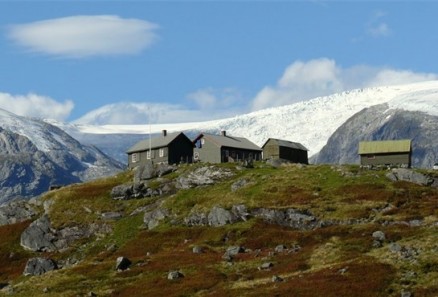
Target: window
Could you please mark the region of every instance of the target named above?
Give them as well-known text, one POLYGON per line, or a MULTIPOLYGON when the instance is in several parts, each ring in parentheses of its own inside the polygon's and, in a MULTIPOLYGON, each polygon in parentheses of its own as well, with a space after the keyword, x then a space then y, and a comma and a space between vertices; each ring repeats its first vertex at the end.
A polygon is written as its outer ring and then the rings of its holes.
POLYGON ((159 151, 159 157, 164 157, 164 148, 160 148, 159 151))
POLYGON ((151 152, 149 149, 146 153, 146 157, 147 159, 151 159, 151 152))
POLYGON ((139 161, 138 154, 139 153, 133 153, 131 157, 132 164, 133 163, 135 163, 139 161))

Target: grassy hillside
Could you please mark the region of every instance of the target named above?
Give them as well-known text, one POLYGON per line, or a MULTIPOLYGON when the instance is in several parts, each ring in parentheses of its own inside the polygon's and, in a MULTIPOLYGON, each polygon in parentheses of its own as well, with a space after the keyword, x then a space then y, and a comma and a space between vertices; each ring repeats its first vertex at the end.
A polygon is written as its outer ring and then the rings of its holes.
MULTIPOLYGON (((112 187, 129 182, 134 178, 131 171, 117 176, 88 183, 73 185, 48 193, 40 199, 45 205, 54 228, 97 225, 106 230, 75 242, 72 247, 61 252, 45 253, 29 252, 20 247, 20 235, 31 221, 0 227, 0 288, 0 295, 27 296, 146 296, 399 296, 403 290, 411 292, 413 296, 438 296, 438 189, 405 182, 392 182, 385 177, 386 171, 363 170, 356 166, 302 166, 292 165, 276 168, 260 163, 251 169, 237 168, 231 164, 218 166, 232 171, 234 175, 210 186, 181 190, 170 196, 119 201, 110 198, 112 187), (279 209, 292 208, 309 212, 319 220, 331 223, 311 230, 300 230, 268 223, 258 218, 218 227, 202 226, 188 227, 182 222, 193 211, 208 212, 214 205, 229 209, 236 204, 244 204, 250 209, 260 208, 279 209), (65 267, 39 276, 22 276, 27 259, 39 256, 52 258, 65 267), (148 231, 143 222, 144 209, 156 205, 167 208, 171 215, 155 228, 148 231), (236 245, 244 247, 245 252, 239 254, 231 261, 224 261, 223 256, 227 248, 236 245), (116 259, 122 255, 133 262, 129 269, 121 272, 115 270, 116 259), (102 215, 107 212, 120 212, 123 218, 107 221, 102 215), (167 280, 168 272, 179 270, 185 277, 175 280, 167 280), (377 245, 372 235, 376 231, 382 231, 386 238, 377 245), (231 186, 238 180, 246 180, 246 186, 231 192, 231 186), (202 247, 203 253, 193 253, 193 247, 202 247), (285 251, 274 251, 278 245, 287 246, 285 251), (267 269, 260 269, 261 264, 272 266, 267 269), (276 275, 283 281, 272 281, 276 275)), ((165 178, 173 179, 202 165, 185 165, 165 178)), ((150 185, 159 184, 163 179, 155 179, 150 185)))

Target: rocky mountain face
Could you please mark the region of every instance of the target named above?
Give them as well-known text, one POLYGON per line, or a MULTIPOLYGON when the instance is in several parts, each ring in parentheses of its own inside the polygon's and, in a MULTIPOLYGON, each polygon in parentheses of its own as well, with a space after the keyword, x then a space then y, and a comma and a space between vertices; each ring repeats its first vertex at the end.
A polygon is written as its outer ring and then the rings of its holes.
POLYGON ((0 204, 15 198, 28 198, 36 196, 48 190, 51 185, 64 185, 88 180, 114 174, 123 168, 119 162, 115 161, 94 147, 83 145, 58 128, 42 121, 20 117, 7 112, 1 111, 0 116, 0 204))
POLYGON ((316 163, 349 164, 359 164, 358 147, 359 141, 380 140, 411 139, 413 151, 412 162, 413 167, 430 168, 438 159, 438 147, 435 145, 438 138, 438 117, 419 111, 409 111, 398 109, 390 109, 388 104, 381 104, 364 109, 353 116, 337 129, 328 140, 327 143, 317 155, 311 158, 311 162, 316 163))

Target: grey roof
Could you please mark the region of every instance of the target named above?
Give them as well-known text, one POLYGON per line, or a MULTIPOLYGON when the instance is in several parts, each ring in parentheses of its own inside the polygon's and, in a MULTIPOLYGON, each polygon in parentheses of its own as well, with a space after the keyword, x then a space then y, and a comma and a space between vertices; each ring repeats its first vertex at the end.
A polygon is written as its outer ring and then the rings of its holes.
POLYGON ((308 149, 306 147, 299 143, 286 140, 277 139, 273 138, 269 138, 262 147, 262 148, 271 140, 275 141, 279 146, 302 150, 308 151, 308 149))
POLYGON ((197 137, 196 136, 195 140, 201 138, 199 137, 203 136, 208 139, 219 147, 226 147, 242 149, 251 150, 262 151, 260 147, 255 144, 247 139, 242 137, 238 137, 226 135, 227 136, 219 135, 215 135, 202 133, 197 137))
POLYGON ((144 151, 148 150, 151 145, 152 150, 153 149, 164 147, 168 146, 173 140, 179 136, 182 132, 176 132, 172 133, 167 133, 166 137, 161 134, 160 136, 154 137, 149 140, 149 138, 141 141, 135 144, 135 145, 128 149, 129 150, 125 153, 131 153, 144 151))

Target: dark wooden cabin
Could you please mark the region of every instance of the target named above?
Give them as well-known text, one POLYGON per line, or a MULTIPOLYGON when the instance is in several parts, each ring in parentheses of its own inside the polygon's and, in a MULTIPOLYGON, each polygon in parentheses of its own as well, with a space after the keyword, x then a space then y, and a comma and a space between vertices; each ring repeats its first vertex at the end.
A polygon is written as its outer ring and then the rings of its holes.
POLYGON ((262 147, 263 151, 263 160, 274 159, 280 159, 287 160, 293 163, 297 163, 308 164, 308 149, 299 143, 286 140, 275 139, 273 138, 269 138, 262 147))
POLYGON ((144 164, 149 161, 153 161, 155 163, 159 163, 176 164, 182 162, 191 163, 193 160, 193 142, 182 132, 169 133, 165 130, 163 130, 161 135, 148 139, 143 140, 134 145, 127 151, 128 157, 128 167, 133 168, 144 164))

